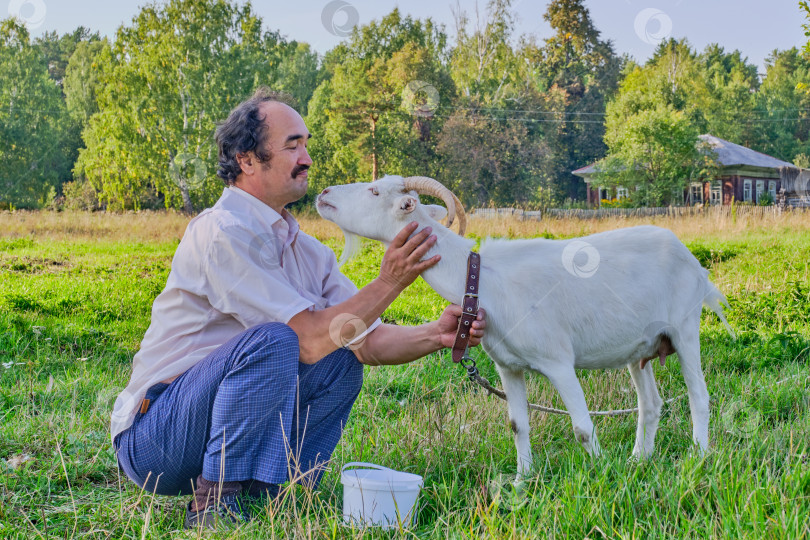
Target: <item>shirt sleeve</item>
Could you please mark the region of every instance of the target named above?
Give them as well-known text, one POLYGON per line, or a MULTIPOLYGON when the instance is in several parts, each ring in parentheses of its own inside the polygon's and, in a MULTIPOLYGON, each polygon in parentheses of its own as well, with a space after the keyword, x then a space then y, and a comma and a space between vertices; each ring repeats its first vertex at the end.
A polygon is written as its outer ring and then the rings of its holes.
POLYGON ((209 303, 220 312, 231 315, 246 328, 267 322, 277 322, 288 323, 292 317, 314 305, 314 301, 303 298, 281 269, 281 249, 266 249, 274 244, 271 235, 257 235, 237 226, 231 226, 216 231, 210 241, 207 252, 202 264, 202 270, 205 277, 205 290, 209 303), (263 242, 261 246, 256 246, 257 239, 263 242))

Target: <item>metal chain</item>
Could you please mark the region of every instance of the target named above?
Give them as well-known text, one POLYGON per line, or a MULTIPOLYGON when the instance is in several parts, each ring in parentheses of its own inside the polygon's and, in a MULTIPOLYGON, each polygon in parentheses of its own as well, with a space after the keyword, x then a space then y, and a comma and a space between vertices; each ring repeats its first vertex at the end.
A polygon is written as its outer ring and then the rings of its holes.
MULTIPOLYGON (((481 376, 477 368, 476 362, 473 358, 469 356, 469 349, 467 349, 459 363, 466 369, 468 378, 473 382, 484 388, 488 393, 496 396, 503 400, 507 400, 506 394, 503 391, 496 388, 485 378, 481 376)), ((638 412, 638 407, 634 408, 602 411, 591 411, 590 416, 619 416, 628 414, 638 412)), ((568 411, 540 405, 529 403, 528 408, 532 410, 563 415, 569 415, 568 411)), ((670 403, 687 395, 682 393, 681 395, 665 400, 664 404, 670 403)))

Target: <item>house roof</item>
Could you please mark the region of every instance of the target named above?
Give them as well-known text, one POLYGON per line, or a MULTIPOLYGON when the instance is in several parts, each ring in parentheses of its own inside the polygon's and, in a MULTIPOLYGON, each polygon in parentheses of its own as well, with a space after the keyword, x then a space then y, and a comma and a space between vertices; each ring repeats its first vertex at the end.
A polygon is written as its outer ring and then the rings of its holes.
POLYGON ((724 167, 753 167, 767 169, 777 169, 784 166, 794 167, 793 164, 753 150, 743 146, 724 140, 709 134, 699 135, 701 140, 709 144, 717 154, 717 160, 724 167))
MULTIPOLYGON (((708 143, 717 154, 717 160, 723 168, 736 168, 756 170, 772 170, 776 173, 781 166, 796 167, 792 164, 753 150, 709 134, 699 135, 700 140, 708 143)), ((587 178, 597 172, 596 163, 571 171, 574 175, 587 178)))
POLYGON ((596 166, 595 168, 596 163, 591 164, 572 171, 573 175, 584 177, 590 176, 596 172, 596 166))

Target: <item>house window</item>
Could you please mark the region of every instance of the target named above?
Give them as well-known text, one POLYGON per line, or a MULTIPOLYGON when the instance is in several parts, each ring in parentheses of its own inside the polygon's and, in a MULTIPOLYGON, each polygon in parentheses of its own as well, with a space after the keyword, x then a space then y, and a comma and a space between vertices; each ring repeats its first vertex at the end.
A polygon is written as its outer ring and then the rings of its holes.
POLYGON ((759 202, 765 188, 763 180, 757 180, 756 183, 756 201, 759 202))
POLYGON ((702 183, 690 183, 690 200, 691 204, 703 204, 703 187, 702 183))
POLYGON ((771 196, 772 200, 776 201, 776 181, 770 181, 768 185, 768 191, 771 196))
POLYGON ((683 202, 684 194, 684 190, 681 188, 674 188, 671 193, 671 204, 676 205, 682 205, 684 201, 683 202))
POLYGON ((611 189, 607 187, 600 187, 599 190, 599 194, 600 200, 610 200, 611 198, 611 189))
POLYGON ((749 179, 745 179, 743 186, 743 201, 750 202, 752 193, 752 181, 749 179))
POLYGON ((721 181, 717 180, 711 181, 710 198, 710 203, 713 205, 718 205, 722 203, 722 186, 721 181))
POLYGON ((623 187, 617 187, 617 199, 621 199, 629 197, 628 196, 628 192, 627 188, 623 187))

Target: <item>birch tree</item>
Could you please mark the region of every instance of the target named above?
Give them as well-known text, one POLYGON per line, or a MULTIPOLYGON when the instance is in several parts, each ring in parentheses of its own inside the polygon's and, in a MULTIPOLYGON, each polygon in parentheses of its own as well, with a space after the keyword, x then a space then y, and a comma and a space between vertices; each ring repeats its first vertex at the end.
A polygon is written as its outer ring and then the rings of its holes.
POLYGON ((144 7, 129 26, 120 28, 111 49, 100 54, 102 70, 98 99, 99 110, 90 120, 84 135, 85 145, 77 164, 76 173, 85 175, 104 200, 115 207, 140 207, 151 199, 160 201, 168 208, 180 208, 189 214, 213 202, 221 192, 222 184, 216 176, 217 152, 213 137, 216 122, 223 120, 231 109, 261 84, 274 86, 276 73, 286 51, 295 52, 275 33, 262 30, 262 22, 247 5, 239 7, 224 0, 172 0, 164 4, 154 4, 144 7))
POLYGON ((69 165, 62 148, 66 114, 59 87, 49 76, 47 66, 32 44, 27 29, 15 19, 0 20, 0 208, 6 207, 37 208, 49 203, 56 194, 61 181, 69 172, 69 165))

